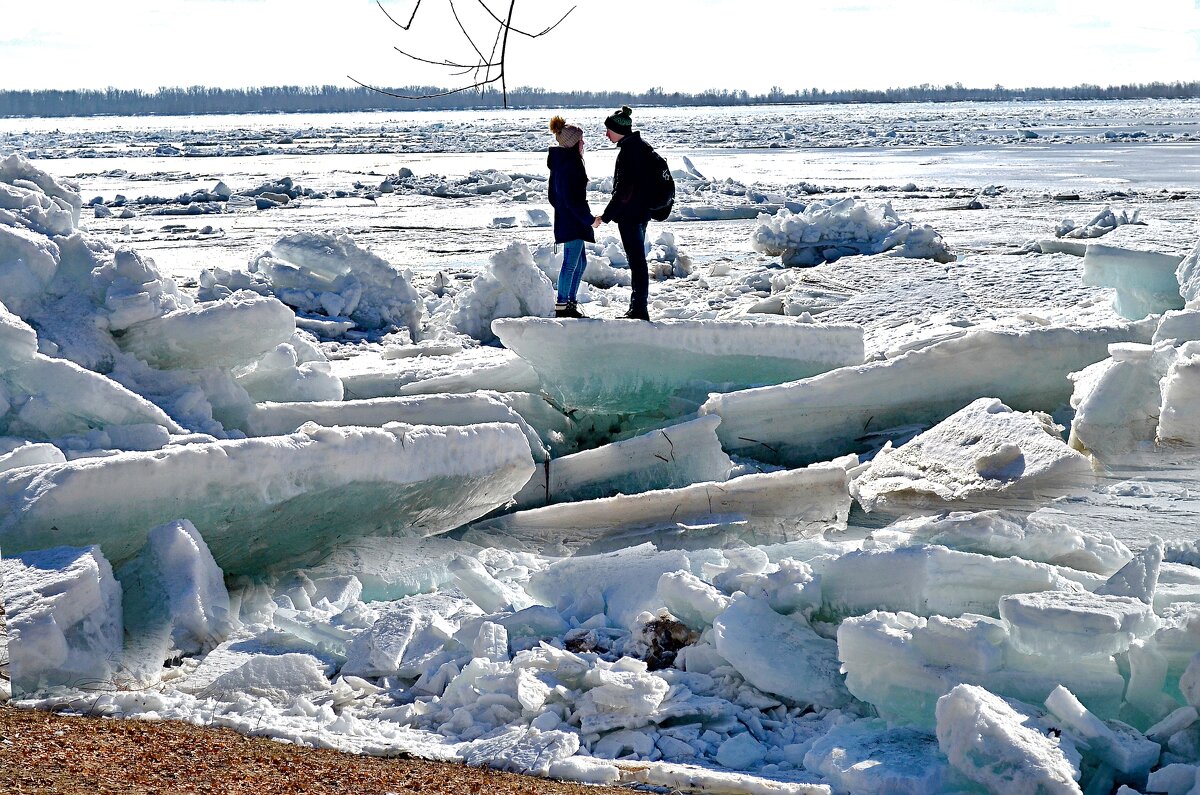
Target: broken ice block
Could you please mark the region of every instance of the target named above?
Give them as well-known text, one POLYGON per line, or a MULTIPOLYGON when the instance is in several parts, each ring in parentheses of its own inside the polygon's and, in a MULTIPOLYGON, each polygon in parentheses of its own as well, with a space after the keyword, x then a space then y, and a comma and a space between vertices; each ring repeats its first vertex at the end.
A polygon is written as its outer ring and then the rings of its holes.
POLYGON ((621 441, 547 461, 515 498, 518 508, 523 508, 665 489, 680 488, 696 483, 726 481, 732 465, 715 434, 720 418, 704 417, 658 429, 621 441))
POLYGON ((994 398, 980 398, 900 447, 882 450, 870 463, 865 472, 851 484, 851 491, 865 510, 887 509, 905 510, 914 505, 943 505, 950 502, 965 503, 974 500, 992 500, 1011 495, 1032 497, 1045 493, 1055 494, 1091 477, 1091 468, 1086 458, 1068 447, 1057 435, 1059 429, 1047 414, 1015 412, 994 398))
POLYGON ((295 316, 292 310, 276 299, 243 290, 226 299, 177 310, 130 326, 117 340, 122 349, 160 369, 196 369, 208 367, 230 367, 251 363, 279 344, 287 341, 295 331, 295 316))
POLYGON ((1031 593, 1013 594, 999 599, 1000 616, 1010 625, 1013 644, 1026 653, 1070 658, 1099 656, 1103 657, 1126 651, 1134 640, 1151 636, 1158 627, 1158 620, 1149 604, 1132 597, 1095 594, 1083 590, 1065 589, 1031 593))
POLYGON ((189 445, 0 473, 0 545, 10 554, 58 543, 98 542, 113 561, 127 561, 144 543, 148 529, 183 515, 189 518, 204 536, 216 560, 228 575, 259 570, 285 558, 318 555, 346 539, 366 535, 431 535, 449 530, 505 503, 528 478, 533 468, 525 435, 513 424, 485 424, 457 427, 392 425, 380 429, 355 427, 331 429, 308 426, 288 436, 189 445))
POLYGON ((832 709, 846 705, 851 700, 840 672, 836 643, 819 636, 801 615, 783 616, 773 611, 765 601, 743 596, 735 599, 730 606, 713 624, 717 651, 751 684, 763 691, 781 696, 795 703, 832 709))
POLYGON ((1083 283, 1089 286, 1111 287, 1117 290, 1112 308, 1121 316, 1136 320, 1151 314, 1161 314, 1166 311, 1182 309, 1184 305, 1176 272, 1183 258, 1177 255, 1120 248, 1101 244, 1088 244, 1084 258, 1083 283))
POLYGON ((937 706, 937 735, 940 748, 953 766, 968 778, 982 785, 991 793, 1012 792, 1079 795, 1080 755, 1070 740, 1054 729, 1053 723, 1033 707, 1005 700, 978 686, 964 684, 956 687, 940 699, 937 706))
POLYGON ((860 364, 865 356, 862 327, 811 323, 696 320, 664 320, 651 323, 615 323, 598 320, 558 320, 539 318, 494 320, 493 331, 505 345, 530 363, 546 388, 566 406, 636 413, 664 409, 673 394, 686 386, 722 392, 804 378, 846 365, 860 364))
POLYGON ((776 540, 790 540, 815 530, 844 523, 849 509, 846 471, 838 466, 821 465, 808 468, 742 476, 722 483, 701 483, 677 489, 660 490, 532 509, 478 522, 464 532, 463 540, 488 546, 503 545, 521 548, 565 550, 582 548, 620 538, 631 538, 668 527, 718 521, 746 523, 746 533, 776 540))
POLYGON ((27 694, 48 687, 60 685, 86 690, 111 686, 111 677, 121 658, 122 630, 121 590, 109 564, 97 546, 83 548, 57 547, 0 559, 0 601, 4 606, 8 638, 9 673, 14 695, 27 694))
POLYGON ((843 368, 790 383, 711 396, 699 411, 722 416, 718 434, 727 452, 772 462, 799 465, 869 448, 863 436, 899 426, 936 424, 981 396, 993 396, 1018 411, 1052 411, 1069 400, 1072 388, 1067 375, 1107 357, 1109 343, 1132 341, 1147 342, 1154 329, 1151 324, 1130 324, 1097 328, 1034 328, 1017 331, 975 330, 884 361, 843 368))

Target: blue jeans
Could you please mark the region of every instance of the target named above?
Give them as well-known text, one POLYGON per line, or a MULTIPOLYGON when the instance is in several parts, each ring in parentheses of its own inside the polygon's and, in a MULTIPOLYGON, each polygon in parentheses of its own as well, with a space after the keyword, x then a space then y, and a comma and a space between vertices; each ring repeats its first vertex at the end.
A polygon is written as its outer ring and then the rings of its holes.
POLYGON ((586 265, 586 258, 584 252, 584 241, 579 239, 564 242, 564 256, 558 279, 557 290, 557 304, 562 305, 576 300, 576 296, 586 265))

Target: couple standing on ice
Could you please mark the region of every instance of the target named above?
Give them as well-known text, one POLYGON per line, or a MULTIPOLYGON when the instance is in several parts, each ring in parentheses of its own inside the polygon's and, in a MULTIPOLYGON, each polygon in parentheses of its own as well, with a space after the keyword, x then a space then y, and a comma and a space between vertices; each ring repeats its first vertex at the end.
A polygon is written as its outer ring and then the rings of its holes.
POLYGON ((593 215, 586 197, 588 179, 583 162, 583 129, 566 123, 560 115, 549 122, 558 144, 549 149, 549 200, 555 211, 554 228, 555 242, 564 244, 564 258, 558 280, 555 316, 559 318, 581 318, 575 297, 586 265, 585 242, 595 242, 594 230, 605 222, 616 222, 631 270, 632 286, 629 309, 622 318, 648 320, 648 276, 645 243, 647 225, 651 218, 662 221, 670 210, 674 187, 666 164, 632 127, 632 109, 625 105, 605 119, 606 136, 618 147, 611 200, 602 215, 593 215))

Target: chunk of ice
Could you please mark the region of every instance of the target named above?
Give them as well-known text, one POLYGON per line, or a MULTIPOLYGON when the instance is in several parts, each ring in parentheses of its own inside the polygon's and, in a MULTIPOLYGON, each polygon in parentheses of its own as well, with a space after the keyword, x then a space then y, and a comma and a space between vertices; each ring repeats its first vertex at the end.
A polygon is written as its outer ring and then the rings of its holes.
POLYGON ((1095 594, 1082 590, 1065 589, 1005 595, 999 602, 1000 615, 1010 626, 1013 645, 1026 653, 1057 657, 1104 657, 1126 651, 1134 640, 1153 635, 1159 624, 1151 605, 1132 597, 1095 594))
POLYGON ((681 387, 701 384, 713 391, 726 391, 808 377, 842 366, 862 363, 864 356, 862 328, 850 325, 825 325, 792 321, 770 322, 695 320, 664 320, 646 324, 613 323, 600 320, 563 320, 524 318, 493 322, 493 330, 503 344, 529 362, 547 390, 568 407, 634 412, 662 410, 681 387), (587 367, 571 366, 586 360, 587 367))
POLYGON ((804 767, 822 775, 840 791, 859 795, 923 795, 941 791, 953 778, 953 772, 939 749, 937 738, 931 734, 908 727, 889 728, 885 722, 877 719, 865 719, 835 727, 815 742, 804 756, 804 767))
POLYGON ((937 735, 940 748, 956 769, 991 792, 1019 795, 1053 794, 1079 795, 1080 757, 1073 745, 1063 736, 1054 737, 1050 732, 1051 727, 1031 707, 1003 699, 978 686, 964 684, 956 687, 937 702, 937 735))
POLYGON ((634 494, 652 490, 681 488, 695 483, 727 481, 732 464, 721 448, 714 430, 720 421, 718 417, 704 417, 651 431, 629 439, 547 461, 544 467, 536 471, 530 481, 515 498, 518 508, 609 497, 618 494, 634 494))
POLYGON ((1120 248, 1101 244, 1088 244, 1084 258, 1083 281, 1084 285, 1117 288, 1113 308, 1121 316, 1134 320, 1171 310, 1182 309, 1184 304, 1176 274, 1183 258, 1177 255, 1120 248))
POLYGON ((718 433, 727 452, 771 462, 798 465, 866 449, 862 436, 870 432, 900 426, 936 424, 980 396, 993 396, 1018 411, 1052 411, 1069 400, 1072 386, 1066 375, 1107 357, 1109 343, 1132 341, 1146 342, 1154 329, 1147 323, 1097 328, 1035 328, 1018 331, 974 330, 888 360, 848 367, 790 383, 710 396, 700 414, 716 413, 723 418, 718 433))
POLYGON ((1058 492, 1092 476, 1087 459, 1067 446, 1057 435, 1058 428, 1047 414, 1014 412, 994 398, 980 398, 900 447, 881 451, 870 463, 865 472, 852 482, 851 491, 865 510, 899 510, 918 505, 998 499, 1007 495, 1031 496, 1058 492))
POLYGON ((714 634, 717 651, 750 683, 761 690, 781 696, 795 703, 826 708, 837 708, 846 705, 850 699, 840 672, 836 643, 818 636, 802 615, 784 616, 775 613, 765 601, 743 596, 738 598, 714 621, 714 634))
POLYGON ((4 606, 8 638, 9 676, 14 697, 49 687, 61 685, 84 690, 107 686, 121 657, 122 629, 121 589, 98 546, 83 548, 57 547, 0 559, 0 599, 4 606))
POLYGON ((54 541, 98 541, 113 561, 124 562, 141 547, 150 528, 184 515, 202 532, 218 564, 229 574, 255 571, 284 558, 319 554, 352 536, 389 534, 428 535, 444 532, 502 504, 527 480, 533 468, 525 435, 515 425, 485 424, 458 428, 392 425, 384 429, 354 428, 326 429, 310 426, 290 436, 197 444, 0 473, 4 515, 0 520, 0 543, 10 553, 40 548, 54 541))

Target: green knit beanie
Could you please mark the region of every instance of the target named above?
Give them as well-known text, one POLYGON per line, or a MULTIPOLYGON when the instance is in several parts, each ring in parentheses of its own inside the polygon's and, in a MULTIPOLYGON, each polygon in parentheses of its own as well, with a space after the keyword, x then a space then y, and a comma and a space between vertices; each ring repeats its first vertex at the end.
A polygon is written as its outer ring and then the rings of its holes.
POLYGON ((628 105, 623 105, 621 109, 608 116, 605 120, 605 126, 610 130, 621 135, 626 135, 632 132, 632 110, 628 105))

